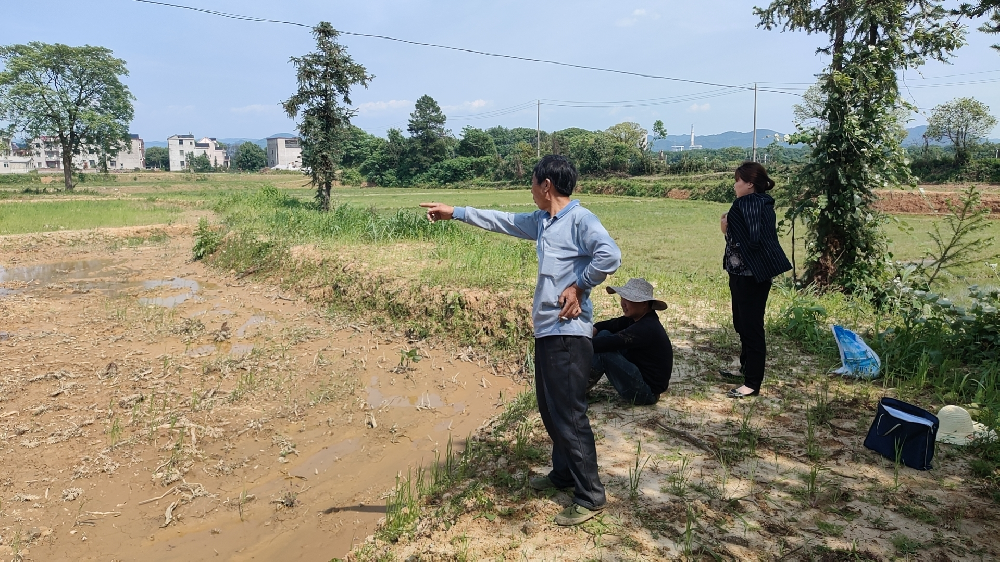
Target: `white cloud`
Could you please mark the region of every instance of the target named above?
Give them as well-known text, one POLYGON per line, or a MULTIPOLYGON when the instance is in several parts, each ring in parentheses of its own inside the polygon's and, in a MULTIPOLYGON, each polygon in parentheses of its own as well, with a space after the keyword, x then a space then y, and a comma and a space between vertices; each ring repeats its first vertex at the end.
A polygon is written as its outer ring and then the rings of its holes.
POLYGON ((709 103, 702 104, 704 105, 693 104, 688 108, 688 112, 708 112, 711 108, 709 103))
POLYGON ((234 107, 229 110, 232 112, 242 114, 258 114, 275 112, 281 108, 276 104, 252 104, 241 107, 234 107))
POLYGON ((616 20, 616 25, 619 27, 629 27, 634 25, 641 20, 646 19, 656 20, 660 18, 659 14, 653 13, 649 13, 646 9, 634 9, 630 16, 616 20))
POLYGON ((361 113, 370 113, 407 108, 413 105, 413 102, 408 100, 389 100, 387 101, 382 101, 368 102, 358 105, 356 109, 361 113))
POLYGON ((466 101, 457 105, 450 105, 442 106, 441 108, 445 113, 456 112, 474 112, 490 105, 491 102, 482 99, 478 99, 473 101, 466 101))

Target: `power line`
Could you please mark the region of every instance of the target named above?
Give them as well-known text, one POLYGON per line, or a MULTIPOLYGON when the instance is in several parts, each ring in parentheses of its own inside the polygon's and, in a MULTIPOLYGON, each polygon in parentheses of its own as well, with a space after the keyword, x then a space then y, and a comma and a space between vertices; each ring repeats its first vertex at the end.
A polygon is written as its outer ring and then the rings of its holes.
MULTIPOLYGON (((542 59, 482 51, 465 48, 409 40, 376 34, 369 34, 338 30, 343 35, 372 38, 401 43, 442 49, 498 58, 540 63, 579 69, 669 81, 727 88, 741 88, 745 90, 753 90, 749 87, 715 83, 704 81, 663 76, 617 69, 613 69, 542 59)), ((311 29, 313 26, 295 22, 254 17, 228 13, 207 9, 150 0, 134 0, 142 3, 189 10, 241 21, 282 24, 307 28, 311 29)), ((775 93, 789 93, 776 91, 775 93)))

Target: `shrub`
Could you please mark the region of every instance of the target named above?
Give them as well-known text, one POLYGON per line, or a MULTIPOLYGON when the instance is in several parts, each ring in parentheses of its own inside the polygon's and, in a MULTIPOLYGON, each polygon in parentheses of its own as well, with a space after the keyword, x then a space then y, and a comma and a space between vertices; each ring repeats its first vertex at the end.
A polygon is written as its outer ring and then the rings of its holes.
POLYGON ((735 193, 733 189, 733 180, 727 179, 712 185, 693 190, 690 195, 690 199, 699 200, 712 201, 722 203, 732 203, 735 199, 735 193))
POLYGON ((194 234, 195 243, 192 249, 194 260, 200 260, 214 253, 218 248, 221 241, 221 235, 215 230, 211 228, 208 222, 204 217, 199 220, 198 226, 194 234))

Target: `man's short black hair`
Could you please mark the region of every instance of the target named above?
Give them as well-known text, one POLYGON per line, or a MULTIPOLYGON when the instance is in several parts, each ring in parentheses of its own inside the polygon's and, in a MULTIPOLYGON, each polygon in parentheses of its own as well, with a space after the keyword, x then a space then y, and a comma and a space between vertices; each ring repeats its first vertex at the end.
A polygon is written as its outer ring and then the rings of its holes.
POLYGON ((559 155, 547 155, 540 160, 535 166, 533 170, 533 176, 540 183, 547 179, 550 180, 558 193, 564 196, 570 196, 574 191, 577 181, 578 174, 576 169, 572 163, 566 157, 559 155))

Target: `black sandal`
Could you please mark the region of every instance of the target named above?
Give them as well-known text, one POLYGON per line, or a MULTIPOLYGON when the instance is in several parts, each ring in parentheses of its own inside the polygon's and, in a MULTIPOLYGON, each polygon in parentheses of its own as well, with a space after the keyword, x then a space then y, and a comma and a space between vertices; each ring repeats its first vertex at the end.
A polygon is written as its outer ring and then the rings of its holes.
POLYGON ((746 394, 739 392, 739 386, 728 391, 726 395, 727 397, 737 399, 741 399, 745 397, 756 396, 760 395, 760 389, 754 390, 750 393, 746 394))

